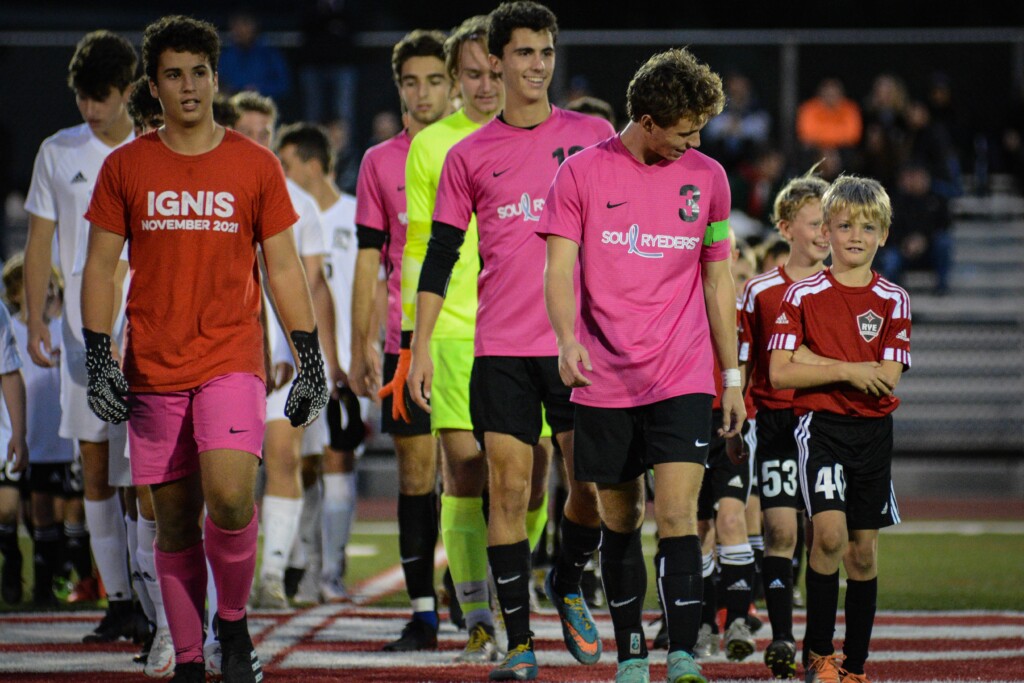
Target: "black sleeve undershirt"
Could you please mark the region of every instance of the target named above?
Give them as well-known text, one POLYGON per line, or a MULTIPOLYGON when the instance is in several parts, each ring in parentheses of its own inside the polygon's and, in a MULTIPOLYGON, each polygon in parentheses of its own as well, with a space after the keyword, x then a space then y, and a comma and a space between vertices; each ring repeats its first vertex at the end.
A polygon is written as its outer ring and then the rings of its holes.
POLYGON ((459 257, 459 250, 464 241, 466 232, 448 224, 434 221, 432 227, 431 236, 422 268, 417 292, 431 292, 444 297, 454 267, 459 257))
POLYGON ((386 243, 387 235, 384 231, 370 228, 357 224, 356 229, 358 249, 373 249, 381 251, 386 243))

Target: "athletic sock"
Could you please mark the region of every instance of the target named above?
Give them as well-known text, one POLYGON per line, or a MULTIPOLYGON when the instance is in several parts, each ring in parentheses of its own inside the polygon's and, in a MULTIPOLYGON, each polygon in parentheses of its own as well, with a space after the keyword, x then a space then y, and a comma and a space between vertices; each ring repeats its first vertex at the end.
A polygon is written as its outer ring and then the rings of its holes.
POLYGON ((136 596, 148 621, 152 623, 156 623, 155 607, 146 589, 139 562, 138 533, 138 525, 141 516, 134 520, 127 513, 124 518, 125 522, 130 564, 130 576, 133 589, 136 596))
POLYGON ((479 497, 460 497, 441 495, 441 532, 457 597, 469 630, 479 623, 492 627, 493 621, 490 609, 488 578, 487 532, 483 511, 483 499, 479 497))
POLYGON ((437 498, 435 492, 421 495, 399 495, 398 506, 400 556, 406 587, 414 612, 436 612, 436 598, 433 587, 434 567, 434 556, 438 534, 437 498))
POLYGON ((764 599, 765 586, 763 580, 764 539, 762 534, 748 535, 748 541, 753 551, 755 572, 754 579, 752 583, 752 600, 759 600, 764 599))
POLYGON ((658 586, 664 609, 669 638, 668 652, 683 651, 693 654, 700 624, 702 597, 702 556, 700 542, 696 535, 661 538, 658 545, 658 552, 654 559, 658 586))
POLYGON ((84 500, 86 521, 90 532, 93 555, 109 600, 131 600, 131 590, 126 529, 119 499, 116 493, 106 500, 98 501, 84 500))
POLYGON ((218 606, 218 597, 216 583, 213 570, 207 557, 206 608, 206 613, 205 645, 218 641, 218 635, 215 628, 215 623, 218 606))
POLYGON ((718 557, 721 570, 721 585, 724 591, 725 604, 727 611, 726 626, 730 625, 737 618, 743 619, 748 611, 751 600, 755 569, 753 551, 748 543, 734 545, 718 546, 718 557))
POLYGON ((62 540, 59 525, 54 524, 46 526, 36 526, 33 531, 33 562, 35 575, 33 595, 34 601, 40 602, 44 601, 51 602, 54 570, 58 567, 62 540))
POLYGON ((765 556, 763 563, 763 581, 765 585, 765 598, 768 614, 772 628, 772 636, 774 640, 785 640, 791 642, 796 642, 792 632, 793 616, 793 570, 792 561, 789 557, 765 556))
POLYGON ((93 576, 93 564, 91 554, 90 536, 84 524, 65 522, 64 527, 65 550, 69 562, 78 576, 79 580, 93 576))
MULTIPOLYGON (((297 533, 301 514, 302 500, 265 495, 262 504, 262 523, 264 540, 260 576, 282 581, 292 543, 297 533)), ((218 583, 218 592, 222 589, 218 583)))
POLYGON ((487 552, 508 637, 508 650, 529 642, 533 634, 530 630, 529 580, 531 571, 530 549, 528 540, 524 539, 517 543, 488 547, 487 552))
POLYGON ((154 554, 154 546, 156 535, 156 520, 147 520, 140 515, 138 519, 137 528, 138 563, 144 589, 153 605, 155 617, 154 622, 158 628, 167 626, 167 617, 165 611, 162 594, 157 575, 154 554))
POLYGON ((587 563, 601 544, 605 527, 591 528, 580 525, 563 515, 560 525, 560 542, 558 555, 554 559, 555 565, 552 581, 555 592, 562 596, 580 593, 582 576, 587 563))
POLYGON ((845 614, 846 630, 843 649, 844 657, 843 669, 855 674, 863 674, 871 638, 876 609, 878 581, 874 578, 866 581, 846 580, 845 614))
POLYGON ((808 562, 806 569, 806 586, 807 590, 806 603, 807 617, 803 653, 805 666, 810 651, 820 655, 828 655, 834 652, 833 639, 835 627, 839 588, 839 571, 829 575, 818 574, 808 562))
POLYGON ((228 621, 236 621, 246 616, 246 603, 252 584, 256 559, 258 528, 257 515, 254 511, 253 517, 247 525, 237 530, 225 530, 217 526, 208 514, 204 524, 204 541, 217 592, 217 612, 221 619, 228 621))
POLYGON ((526 523, 527 537, 531 551, 531 553, 536 549, 539 542, 547 525, 549 514, 548 504, 549 499, 546 491, 539 507, 533 510, 527 510, 526 523))
MULTIPOLYGON (((303 490, 303 503, 299 523, 298 532, 292 546, 286 567, 306 570, 310 569, 313 560, 320 557, 322 545, 323 529, 322 525, 323 499, 320 481, 318 480, 303 490)), ((317 575, 319 575, 319 559, 317 561, 317 575)))
POLYGON ((184 550, 176 552, 165 552, 155 548, 154 553, 162 593, 165 598, 165 606, 168 623, 175 649, 176 660, 178 664, 204 661, 202 642, 203 630, 202 613, 207 571, 203 543, 200 542, 184 550))
MULTIPOLYGON (((602 577, 613 625, 619 662, 647 656, 647 646, 642 624, 642 615, 647 583, 646 565, 643 555, 640 529, 624 534, 615 532, 602 525, 600 533, 600 560, 602 577)), ((563 537, 563 551, 568 538, 563 537)))
MULTIPOLYGON (((327 582, 341 577, 343 570, 345 548, 349 540, 356 510, 356 477, 354 473, 331 473, 323 475, 322 554, 321 576, 327 582)), ((431 551, 429 562, 432 568, 433 555, 431 551)))
POLYGON ((719 629, 717 619, 718 601, 716 567, 714 552, 702 556, 702 593, 701 624, 708 624, 714 634, 719 634, 719 629))

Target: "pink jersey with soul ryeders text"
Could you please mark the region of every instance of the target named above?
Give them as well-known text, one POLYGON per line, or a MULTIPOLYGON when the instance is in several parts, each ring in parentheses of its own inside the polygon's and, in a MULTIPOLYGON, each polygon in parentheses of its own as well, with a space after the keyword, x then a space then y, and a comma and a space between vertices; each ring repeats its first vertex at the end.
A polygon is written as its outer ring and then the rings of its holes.
POLYGON ((401 330, 401 263, 406 239, 407 221, 405 186, 405 167, 411 143, 411 139, 406 129, 392 138, 372 147, 365 153, 360 168, 356 193, 356 225, 385 232, 387 239, 382 255, 387 275, 388 307, 386 326, 385 353, 399 353, 401 330))
POLYGON ((712 346, 702 284, 702 263, 729 258, 728 221, 731 199, 725 172, 719 163, 692 148, 679 159, 646 166, 628 151, 617 136, 573 157, 562 166, 548 195, 546 209, 537 233, 567 238, 580 245, 580 309, 575 330, 578 341, 589 351, 593 371, 584 371, 593 384, 573 390, 572 400, 583 405, 612 408, 646 405, 677 396, 697 393, 714 394, 712 346))
POLYGON ((479 278, 479 299, 475 343, 475 356, 543 357, 557 355, 557 344, 544 307, 543 276, 546 252, 545 243, 534 235, 545 206, 545 197, 560 164, 574 154, 615 134, 606 120, 552 107, 552 113, 545 121, 532 129, 516 128, 497 118, 455 145, 447 155, 441 177, 433 220, 465 230, 472 214, 476 213, 482 266, 479 278))

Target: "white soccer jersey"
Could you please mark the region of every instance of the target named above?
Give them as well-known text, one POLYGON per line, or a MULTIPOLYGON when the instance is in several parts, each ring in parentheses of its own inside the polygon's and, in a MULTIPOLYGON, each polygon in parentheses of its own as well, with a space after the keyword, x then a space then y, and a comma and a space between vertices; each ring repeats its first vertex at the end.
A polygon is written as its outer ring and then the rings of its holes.
MULTIPOLYGON (((70 462, 73 458, 73 445, 70 439, 59 438, 58 431, 61 419, 60 396, 60 367, 44 368, 30 362, 23 362, 22 370, 26 391, 27 441, 31 463, 53 463, 70 462)), ((28 327, 15 317, 12 321, 18 349, 27 349, 28 327)), ((59 318, 48 323, 55 352, 59 350, 61 337, 61 322, 59 318)))
MULTIPOLYGON (((6 374, 20 370, 22 366, 21 357, 18 351, 18 342, 15 335, 11 319, 6 307, 0 303, 0 375, 6 374)), ((0 461, 6 462, 8 445, 12 436, 11 422, 5 401, 0 393, 0 444, 0 461)))
MULTIPOLYGON (((300 257, 320 255, 327 256, 324 241, 324 233, 321 225, 319 208, 314 198, 291 179, 286 179, 286 185, 295 210, 300 219, 293 227, 293 234, 300 257)), ((287 336, 267 300, 264 304, 268 307, 268 318, 273 322, 269 335, 272 361, 276 363, 283 362, 294 364, 287 336)))
MULTIPOLYGON (((65 302, 74 302, 65 306, 64 314, 75 340, 82 346, 80 300, 82 273, 87 249, 89 224, 84 218, 98 174, 107 155, 113 150, 96 137, 86 123, 74 127, 63 129, 45 140, 41 145, 35 161, 32 179, 25 205, 26 211, 41 218, 55 221, 59 255, 59 265, 65 280, 65 302)), ((123 145, 135 138, 133 132, 124 140, 123 145)))
POLYGON ((356 239, 355 211, 356 207, 356 198, 347 194, 342 194, 341 198, 330 207, 321 213, 321 222, 324 232, 324 240, 328 250, 326 268, 335 303, 336 315, 336 336, 339 363, 346 372, 350 369, 351 353, 351 339, 352 293, 358 247, 356 239))

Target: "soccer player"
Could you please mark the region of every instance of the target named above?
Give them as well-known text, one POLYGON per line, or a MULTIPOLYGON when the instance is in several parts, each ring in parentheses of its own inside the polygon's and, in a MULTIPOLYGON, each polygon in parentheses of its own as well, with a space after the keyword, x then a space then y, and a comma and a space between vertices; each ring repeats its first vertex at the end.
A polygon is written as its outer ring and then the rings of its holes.
MULTIPOLYGON (((315 424, 306 429, 293 427, 284 412, 288 386, 276 386, 267 399, 267 417, 264 450, 266 485, 261 507, 264 541, 258 588, 253 599, 254 606, 269 608, 285 608, 289 606, 284 587, 284 575, 288 557, 299 528, 304 496, 301 475, 304 436, 305 431, 319 433, 315 451, 323 449, 323 425, 315 424)), ((294 181, 288 180, 286 184, 290 198, 300 218, 293 228, 297 249, 302 261, 320 329, 323 333, 324 349, 332 377, 337 376, 338 360, 333 345, 335 324, 333 296, 325 276, 324 259, 326 252, 318 208, 313 198, 294 181)), ((269 149, 273 147, 277 108, 271 99, 250 90, 232 96, 230 102, 240 114, 234 130, 269 149)), ((277 355, 290 356, 286 336, 278 329, 271 333, 277 355)), ((284 374, 283 385, 290 374, 290 370, 284 374)))
POLYGON ((617 682, 649 681, 646 640, 640 623, 647 582, 641 546, 645 468, 654 467, 655 513, 660 538, 654 564, 669 633, 668 681, 701 683, 705 681, 692 657, 700 622, 702 577, 701 546, 697 535, 696 506, 712 429, 713 349, 723 368, 722 420, 718 434, 727 439, 737 435, 745 417, 737 364, 735 291, 729 268, 729 189, 722 165, 697 151, 703 126, 724 107, 720 77, 683 48, 654 54, 634 75, 626 93, 629 122, 621 134, 572 157, 561 167, 549 194, 539 233, 547 236, 546 302, 559 347, 559 371, 575 402, 575 477, 597 483, 602 520, 601 567, 618 649, 617 682), (577 315, 575 274, 577 267, 581 308, 577 315))
MULTIPOLYGON (((352 297, 352 334, 350 384, 362 396, 373 396, 380 387, 381 370, 371 323, 382 253, 387 277, 387 307, 384 373, 391 381, 403 355, 407 366, 410 352, 401 348, 402 299, 401 295, 402 263, 408 220, 406 205, 406 163, 412 141, 427 127, 447 115, 454 80, 445 67, 445 35, 438 31, 415 31, 408 33, 392 50, 392 73, 408 126, 396 136, 369 149, 363 157, 356 190, 356 218, 358 246, 352 297)), ((431 434, 430 416, 418 406, 404 400, 404 392, 383 398, 381 432, 392 434, 398 462, 399 497, 398 501, 399 545, 407 590, 414 615, 399 639, 387 647, 392 650, 436 648, 438 621, 434 588, 434 550, 437 540, 435 441, 431 434)))
POLYGON ((285 410, 295 427, 313 421, 328 400, 313 308, 290 227, 299 219, 291 205, 280 164, 271 152, 214 123, 211 104, 217 88, 218 35, 213 25, 186 17, 167 16, 147 26, 143 38, 143 61, 151 92, 162 102, 165 126, 115 151, 103 165, 86 217, 92 225, 81 293, 83 334, 86 340, 90 407, 107 422, 121 422, 129 417, 133 480, 151 486, 157 523, 155 558, 176 655, 175 680, 204 681, 202 617, 208 559, 217 585, 218 636, 222 646, 225 681, 259 681, 263 674, 248 632, 245 607, 255 566, 257 527, 253 494, 263 435, 266 401, 256 246, 261 245, 278 310, 296 350, 298 370, 285 410), (114 273, 125 241, 129 239, 132 276, 127 303, 128 325, 122 370, 111 355, 109 338, 114 301, 114 273), (205 503, 205 524, 199 525, 205 503))
MULTIPOLYGON (((137 64, 137 55, 128 40, 105 30, 88 33, 78 44, 69 66, 68 82, 85 123, 60 131, 43 142, 37 155, 25 207, 29 215, 29 229, 25 252, 25 291, 30 359, 40 367, 55 365, 49 328, 43 318, 50 275, 54 232, 59 242, 59 265, 65 279, 66 295, 60 363, 62 376, 60 437, 74 439, 83 457, 85 512, 92 550, 109 599, 107 613, 95 630, 84 637, 84 642, 108 642, 122 637, 137 638, 132 606, 126 525, 116 487, 132 484, 122 450, 109 442, 124 443, 124 427, 110 427, 89 411, 86 396, 86 349, 81 333, 80 293, 88 230, 84 214, 102 163, 111 151, 134 139, 133 124, 126 108, 137 64)), ((121 288, 128 265, 122 262, 118 267, 117 289, 121 288)), ((114 298, 120 303, 120 292, 114 298)))
MULTIPOLYGON (((469 223, 464 244, 452 272, 444 304, 439 315, 430 351, 437 362, 429 420, 432 433, 441 437, 443 493, 441 500, 440 524, 454 589, 468 629, 468 641, 456 661, 486 663, 498 658, 491 612, 486 550, 487 536, 482 494, 487 480, 486 466, 472 430, 469 395, 473 341, 477 306, 477 278, 480 268, 475 217, 469 223)), ((401 266, 402 335, 395 370, 381 395, 391 397, 393 418, 404 407, 412 420, 420 407, 406 398, 406 380, 411 360, 410 347, 416 313, 416 291, 431 232, 431 223, 444 160, 452 146, 493 119, 503 106, 504 94, 498 75, 493 72, 487 58, 487 16, 474 16, 464 21, 445 42, 445 71, 457 87, 463 108, 419 132, 411 141, 405 171, 408 224, 401 266)), ((436 527, 435 459, 425 451, 400 485, 399 523, 417 529, 400 548, 404 570, 427 576, 436 539, 434 532, 426 529, 436 527)), ((389 650, 404 650, 435 637, 413 619, 397 640, 384 647, 389 650)))
MULTIPOLYGON (((294 124, 282 129, 278 141, 278 153, 288 178, 312 196, 318 209, 329 256, 325 263, 332 289, 340 294, 335 300, 337 328, 335 353, 342 371, 350 364, 352 297, 345 294, 352 292, 357 258, 356 231, 356 202, 354 197, 341 193, 334 181, 332 147, 324 129, 308 124, 294 124)), ((329 439, 320 442, 319 452, 323 454, 323 499, 321 532, 322 544, 322 563, 317 578, 320 597, 325 601, 337 602, 348 598, 343 582, 345 550, 354 520, 356 499, 355 450, 361 441, 363 425, 358 402, 345 381, 335 382, 326 417, 329 439), (347 428, 342 425, 342 409, 347 413, 347 428)))
POLYGON ((145 76, 141 76, 133 85, 129 99, 125 105, 133 123, 135 134, 140 135, 155 130, 163 125, 163 112, 159 101, 149 92, 148 81, 145 76))
POLYGON ((809 683, 867 683, 864 667, 868 654, 877 597, 877 545, 879 529, 900 522, 891 476, 892 413, 900 403, 893 393, 904 369, 910 368, 911 312, 907 293, 870 269, 878 249, 888 239, 892 213, 890 199, 881 184, 871 179, 841 175, 821 198, 825 229, 831 248, 832 266, 789 287, 783 299, 769 344, 771 384, 777 389, 795 389, 793 399, 801 492, 814 528, 806 577, 807 621, 802 653, 809 683), (839 564, 843 563, 847 572, 845 614, 846 628, 843 655, 836 654, 832 643, 839 592, 839 564))
POLYGON ((795 640, 792 629, 793 560, 798 530, 798 512, 802 506, 798 473, 797 446, 794 435, 796 420, 793 414, 791 390, 775 390, 768 375, 769 345, 782 298, 789 286, 822 270, 829 251, 829 243, 822 229, 821 199, 828 186, 827 181, 810 173, 787 183, 775 198, 773 214, 778 233, 791 250, 785 262, 748 281, 742 293, 738 326, 740 367, 747 379, 748 390, 757 412, 752 424, 757 444, 755 454, 766 543, 763 565, 763 579, 768 615, 772 625, 772 641, 765 652, 765 663, 776 678, 792 678, 795 674, 795 640))
MULTIPOLYGON (((543 284, 543 243, 534 236, 535 225, 544 209, 543 198, 559 165, 569 156, 615 133, 605 120, 552 107, 547 93, 555 64, 556 17, 548 8, 533 2, 505 2, 489 15, 488 47, 491 70, 501 74, 505 90, 504 113, 450 149, 439 183, 431 240, 419 280, 411 371, 407 382, 414 400, 427 410, 433 398, 431 336, 444 300, 445 289, 474 211, 478 221, 481 268, 470 396, 473 429, 483 435, 489 478, 488 556, 508 636, 508 655, 490 674, 491 680, 526 680, 537 675, 529 613, 530 546, 527 530, 527 510, 538 467, 549 464, 533 450, 541 435, 542 407, 567 463, 572 459, 572 414, 569 392, 558 377, 556 340, 540 304, 543 284)), ((600 655, 600 639, 579 590, 582 569, 600 541, 594 488, 571 483, 563 521, 572 531, 563 533, 562 553, 546 586, 563 623, 563 635, 570 652, 581 662, 594 663, 600 655)))
POLYGON ((23 594, 22 573, 23 557, 19 547, 18 532, 18 513, 21 502, 21 493, 28 481, 29 452, 27 443, 26 408, 26 389, 21 370, 22 363, 10 317, 5 306, 0 305, 0 444, 2 448, 0 460, 0 555, 4 561, 0 586, 0 597, 10 605, 20 604, 23 594))

